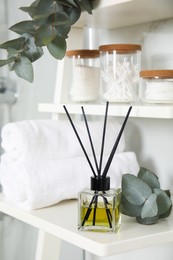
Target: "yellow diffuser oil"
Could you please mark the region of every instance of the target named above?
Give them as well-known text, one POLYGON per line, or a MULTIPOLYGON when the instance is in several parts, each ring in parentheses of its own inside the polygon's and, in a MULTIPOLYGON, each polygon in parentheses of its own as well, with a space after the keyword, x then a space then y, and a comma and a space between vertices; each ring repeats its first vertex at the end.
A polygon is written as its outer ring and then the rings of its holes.
MULTIPOLYGON (((79 230, 86 231, 110 232, 114 233, 118 231, 121 223, 121 216, 120 212, 121 198, 121 190, 119 189, 116 190, 103 188, 104 191, 100 191, 98 187, 92 191, 92 183, 91 185, 91 190, 84 190, 79 193, 79 213, 78 226, 79 230)), ((109 177, 103 179, 101 181, 104 182, 105 180, 109 182, 109 177)), ((109 184, 108 187, 109 188, 109 184)))

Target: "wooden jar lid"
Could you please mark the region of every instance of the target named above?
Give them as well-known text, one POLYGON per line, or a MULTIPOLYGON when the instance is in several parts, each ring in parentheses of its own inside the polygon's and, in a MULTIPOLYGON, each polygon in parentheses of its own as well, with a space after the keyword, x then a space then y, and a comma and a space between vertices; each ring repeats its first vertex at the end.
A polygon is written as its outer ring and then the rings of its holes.
POLYGON ((75 56, 76 57, 80 56, 80 58, 94 58, 99 57, 99 50, 93 50, 85 49, 82 49, 78 50, 70 50, 66 52, 66 56, 69 57, 75 56))
POLYGON ((103 45, 99 46, 99 51, 102 52, 106 51, 110 52, 114 51, 121 52, 132 52, 140 50, 139 51, 141 50, 141 45, 135 44, 112 44, 110 45, 103 45))
POLYGON ((145 78, 152 78, 156 77, 161 78, 173 78, 173 70, 142 70, 144 71, 140 71, 140 77, 145 78))

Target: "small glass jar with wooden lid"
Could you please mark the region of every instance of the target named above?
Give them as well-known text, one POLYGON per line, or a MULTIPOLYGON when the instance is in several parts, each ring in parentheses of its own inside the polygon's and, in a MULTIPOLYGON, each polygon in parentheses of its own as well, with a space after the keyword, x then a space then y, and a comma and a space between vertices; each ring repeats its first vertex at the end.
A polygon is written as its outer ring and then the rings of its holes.
POLYGON ((141 82, 141 91, 140 98, 142 102, 147 103, 173 103, 173 70, 144 70, 140 72, 141 82))
POLYGON ((67 51, 66 56, 70 64, 69 63, 69 68, 71 76, 71 78, 69 78, 70 87, 69 91, 70 95, 70 100, 71 100, 75 102, 88 102, 97 100, 99 96, 99 81, 100 77, 99 76, 100 67, 99 50, 81 49, 79 50, 71 50, 67 51))
POLYGON ((135 44, 113 44, 111 45, 103 45, 99 46, 100 55, 101 83, 101 98, 106 101, 118 103, 129 103, 137 101, 139 82, 139 72, 141 68, 141 45, 135 44))

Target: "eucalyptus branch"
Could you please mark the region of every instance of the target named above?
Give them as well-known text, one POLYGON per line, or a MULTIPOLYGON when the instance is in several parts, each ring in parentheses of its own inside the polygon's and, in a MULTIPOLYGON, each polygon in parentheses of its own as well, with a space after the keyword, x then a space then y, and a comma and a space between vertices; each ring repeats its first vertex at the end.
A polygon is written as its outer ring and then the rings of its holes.
POLYGON ((0 44, 0 49, 5 49, 7 52, 7 59, 3 60, 0 60, 0 67, 8 65, 10 70, 14 70, 15 73, 20 77, 32 83, 34 79, 34 73, 32 63, 40 58, 44 54, 43 47, 47 47, 50 54, 55 58, 59 60, 64 58, 66 51, 66 40, 73 24, 80 18, 81 12, 85 11, 90 14, 92 13, 93 5, 92 5, 94 0, 36 0, 28 7, 21 7, 20 10, 29 14, 32 20, 28 20, 17 23, 9 28, 11 30, 19 35, 19 38, 0 44))

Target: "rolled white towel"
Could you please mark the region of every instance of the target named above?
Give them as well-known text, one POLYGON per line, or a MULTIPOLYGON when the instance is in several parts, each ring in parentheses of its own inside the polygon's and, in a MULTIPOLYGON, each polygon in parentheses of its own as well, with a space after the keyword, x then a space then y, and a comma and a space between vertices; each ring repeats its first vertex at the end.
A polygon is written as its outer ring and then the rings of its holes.
MULTIPOLYGON (((64 120, 55 121, 51 120, 27 120, 7 124, 3 127, 1 136, 2 138, 2 146, 5 151, 10 159, 21 161, 43 159, 55 159, 68 158, 78 156, 83 156, 83 152, 72 128, 69 122, 64 120)), ((111 150, 119 131, 121 126, 117 122, 112 120, 107 123, 106 139, 105 144, 104 155, 109 154, 111 150)), ((88 122, 91 133, 96 154, 100 154, 101 146, 103 123, 102 121, 98 121, 94 122, 88 122)), ((81 139, 88 154, 88 155, 92 155, 89 140, 84 122, 76 122, 75 125, 81 139)), ((125 148, 125 140, 123 134, 117 149, 117 152, 123 152, 125 148)))
MULTIPOLYGON (((58 160, 48 160, 46 161, 42 160, 22 162, 11 161, 6 154, 3 154, 0 166, 0 179, 4 193, 7 199, 13 202, 17 206, 28 210, 40 208, 52 205, 57 203, 60 201, 67 199, 77 198, 79 191, 86 187, 90 188, 90 178, 92 174, 91 170, 85 157, 81 157, 58 160)), ((115 155, 107 175, 111 178, 111 188, 117 188, 121 187, 121 180, 122 174, 126 173, 137 174, 139 170, 139 166, 135 154, 132 152, 127 152, 121 153, 115 155)), ((103 169, 105 163, 108 158, 104 158, 103 165, 103 169)))

